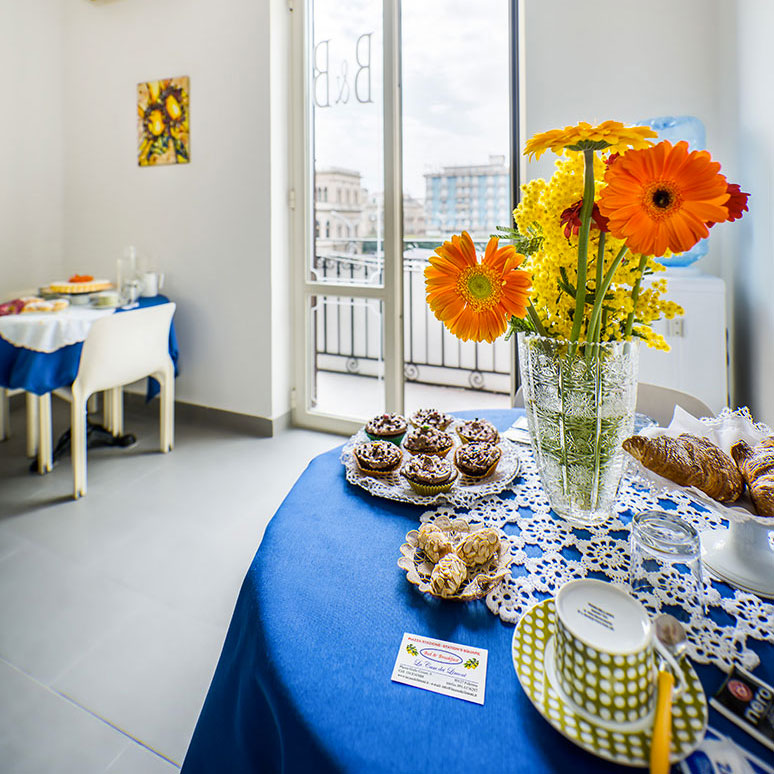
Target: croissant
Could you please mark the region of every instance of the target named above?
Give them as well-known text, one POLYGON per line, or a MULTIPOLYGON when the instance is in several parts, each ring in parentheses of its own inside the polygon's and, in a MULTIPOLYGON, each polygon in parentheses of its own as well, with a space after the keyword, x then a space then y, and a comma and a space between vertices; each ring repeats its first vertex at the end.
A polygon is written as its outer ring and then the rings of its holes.
POLYGON ((759 516, 774 518, 774 437, 768 437, 752 448, 744 439, 739 441, 731 447, 731 454, 738 466, 744 479, 747 483, 753 503, 759 516))
POLYGON ((640 461, 643 466, 681 486, 695 486, 713 499, 723 502, 730 502, 739 498, 744 490, 744 480, 734 461, 708 439, 688 434, 683 434, 676 438, 661 436, 654 438, 635 436, 626 439, 622 445, 627 452, 640 461))

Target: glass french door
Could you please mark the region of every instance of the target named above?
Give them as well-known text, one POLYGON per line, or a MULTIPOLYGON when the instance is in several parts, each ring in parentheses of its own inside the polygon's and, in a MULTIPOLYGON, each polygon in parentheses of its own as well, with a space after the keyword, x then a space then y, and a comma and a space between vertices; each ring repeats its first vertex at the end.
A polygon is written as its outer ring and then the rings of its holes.
POLYGON ((464 228, 483 246, 496 226, 510 223, 513 181, 510 168, 511 42, 510 12, 517 0, 403 0, 330 0, 306 0, 294 7, 292 184, 295 323, 295 423, 349 434, 376 413, 432 405, 446 409, 459 408, 461 388, 479 390, 469 406, 508 405, 512 384, 511 343, 460 344, 435 320, 424 302, 424 267, 435 246, 464 228))
POLYGON ((364 418, 385 410, 403 411, 402 352, 401 200, 399 50, 399 0, 354 0, 345 4, 332 0, 306 0, 294 13, 293 89, 295 94, 293 124, 295 133, 292 176, 296 199, 293 248, 295 260, 295 423, 341 432, 353 432, 364 418))

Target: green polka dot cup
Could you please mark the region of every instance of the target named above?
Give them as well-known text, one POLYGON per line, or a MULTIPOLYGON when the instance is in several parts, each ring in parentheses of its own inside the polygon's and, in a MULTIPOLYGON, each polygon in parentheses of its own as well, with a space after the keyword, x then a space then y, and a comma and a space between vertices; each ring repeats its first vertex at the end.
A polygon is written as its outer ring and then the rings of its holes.
POLYGON ((678 675, 682 674, 675 660, 657 645, 649 615, 645 608, 624 590, 605 582, 592 579, 581 579, 564 584, 556 598, 556 673, 561 689, 572 702, 586 712, 607 722, 622 723, 636 722, 649 714, 653 706, 657 673, 654 653, 656 646, 678 675))

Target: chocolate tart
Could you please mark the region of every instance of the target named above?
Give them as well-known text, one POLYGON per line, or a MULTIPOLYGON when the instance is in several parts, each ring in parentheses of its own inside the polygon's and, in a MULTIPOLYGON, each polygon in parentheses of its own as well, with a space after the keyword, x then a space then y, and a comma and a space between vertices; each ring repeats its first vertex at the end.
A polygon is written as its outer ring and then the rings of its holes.
POLYGON ((496 445, 484 442, 471 442, 458 447, 455 452, 454 459, 455 466, 461 474, 469 478, 479 480, 490 477, 495 471, 502 456, 502 450, 496 445))
POLYGON ((420 409, 413 413, 409 419, 410 423, 415 427, 420 428, 425 425, 433 426, 440 430, 444 430, 453 422, 453 417, 438 410, 434 409, 420 409))
POLYGON ((377 416, 370 420, 365 427, 365 434, 371 441, 382 440, 387 441, 399 445, 403 439, 407 429, 407 423, 404 417, 395 413, 384 413, 377 416))
POLYGON ((486 420, 475 418, 477 419, 469 420, 463 422, 457 426, 457 433, 464 443, 479 442, 484 442, 493 444, 499 442, 499 434, 496 428, 491 423, 486 420))
POLYGON ((450 490, 458 475, 457 471, 449 460, 444 459, 435 455, 420 454, 411 458, 401 469, 400 473, 408 482, 414 491, 421 495, 430 496, 450 490))
POLYGON ((422 427, 414 429, 407 434, 403 443, 404 448, 412 454, 425 454, 434 455, 445 457, 454 445, 454 440, 452 436, 430 425, 423 425, 422 427))
POLYGON ((394 443, 379 440, 362 443, 353 448, 353 454, 358 470, 364 474, 377 477, 390 475, 399 468, 403 460, 403 453, 394 443))

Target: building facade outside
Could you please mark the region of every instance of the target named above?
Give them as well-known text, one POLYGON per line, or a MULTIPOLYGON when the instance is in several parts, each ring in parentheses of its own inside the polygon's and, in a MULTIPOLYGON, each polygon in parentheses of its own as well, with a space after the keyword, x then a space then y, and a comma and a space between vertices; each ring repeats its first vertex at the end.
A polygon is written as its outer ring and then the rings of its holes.
POLYGON ((367 192, 362 186, 360 172, 339 168, 326 169, 315 172, 315 231, 316 253, 319 256, 342 253, 358 254, 362 252, 362 216, 367 198, 367 192))
POLYGON ((427 233, 446 238, 451 234, 467 229, 474 237, 485 238, 496 231, 497 226, 510 224, 510 171, 504 155, 491 156, 487 165, 444 166, 440 171, 425 173, 426 186, 425 211, 427 233))
MULTIPOLYGON (((382 192, 367 193, 361 220, 361 232, 364 237, 380 241, 383 237, 383 229, 384 197, 382 192)), ((404 240, 410 240, 415 237, 422 236, 426 233, 425 224, 425 211, 424 202, 404 193, 403 200, 403 228, 404 240)))
POLYGON ((408 195, 404 193, 403 202, 403 227, 404 239, 408 240, 414 237, 423 236, 426 234, 426 219, 424 202, 408 195))

